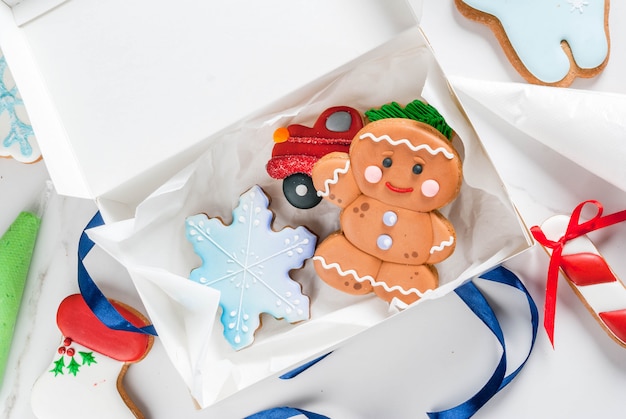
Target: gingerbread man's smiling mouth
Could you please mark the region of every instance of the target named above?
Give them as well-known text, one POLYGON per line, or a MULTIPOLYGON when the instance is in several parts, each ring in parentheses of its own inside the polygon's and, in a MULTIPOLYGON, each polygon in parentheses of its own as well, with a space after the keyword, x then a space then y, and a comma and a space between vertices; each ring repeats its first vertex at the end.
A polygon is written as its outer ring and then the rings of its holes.
POLYGON ((394 192, 401 193, 409 193, 413 191, 413 188, 411 187, 407 188, 403 188, 397 187, 393 185, 389 182, 386 182, 385 185, 387 188, 394 192))

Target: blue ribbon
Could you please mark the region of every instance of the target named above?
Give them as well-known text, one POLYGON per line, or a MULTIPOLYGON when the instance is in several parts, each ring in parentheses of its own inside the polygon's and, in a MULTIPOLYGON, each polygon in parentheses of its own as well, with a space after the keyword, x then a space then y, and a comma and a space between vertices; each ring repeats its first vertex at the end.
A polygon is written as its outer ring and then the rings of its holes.
POLYGON ((97 212, 84 229, 79 240, 78 253, 78 283, 80 291, 87 305, 101 322, 111 329, 139 333, 148 334, 156 336, 156 331, 152 325, 139 328, 133 325, 121 315, 104 295, 92 279, 84 265, 83 261, 95 244, 86 234, 86 230, 105 224, 99 211, 97 212))
POLYGON ((281 379, 291 379, 308 369, 322 360, 328 356, 333 352, 331 351, 319 357, 300 366, 295 368, 284 374, 279 377, 281 379))
POLYGON ((245 418, 246 419, 289 419, 299 415, 303 415, 309 419, 331 419, 326 416, 304 410, 295 408, 287 407, 279 407, 259 412, 245 418))
POLYGON ((507 376, 505 374, 507 365, 506 352, 506 347, 503 334, 496 316, 489 304, 473 282, 469 282, 454 290, 457 294, 494 334, 502 347, 502 356, 493 374, 486 384, 471 398, 465 402, 450 409, 438 412, 427 413, 431 419, 462 419, 471 417, 498 392, 512 381, 523 368, 531 353, 536 339, 538 327, 538 311, 535 303, 527 290, 518 278, 510 271, 500 266, 482 275, 481 278, 513 287, 524 293, 528 302, 531 315, 532 335, 530 349, 524 360, 517 369, 507 376))
MULTIPOLYGON (((492 376, 482 388, 470 399, 452 408, 443 411, 427 413, 430 419, 466 419, 472 416, 498 392, 512 381, 523 368, 531 353, 535 343, 538 327, 538 312, 537 307, 529 292, 515 274, 505 268, 500 266, 480 276, 480 278, 516 288, 526 296, 529 306, 531 317, 532 333, 531 344, 527 355, 522 363, 510 375, 505 375, 507 367, 506 347, 503 333, 498 320, 487 300, 473 282, 469 282, 457 288, 455 292, 467 305, 472 311, 489 329, 496 337, 502 348, 502 354, 499 362, 492 376)), ((267 410, 248 417, 245 419, 287 419, 301 413, 311 419, 329 419, 324 416, 287 407, 280 407, 267 410)), ((324 359, 329 353, 303 365, 280 377, 282 378, 292 378, 324 359)))

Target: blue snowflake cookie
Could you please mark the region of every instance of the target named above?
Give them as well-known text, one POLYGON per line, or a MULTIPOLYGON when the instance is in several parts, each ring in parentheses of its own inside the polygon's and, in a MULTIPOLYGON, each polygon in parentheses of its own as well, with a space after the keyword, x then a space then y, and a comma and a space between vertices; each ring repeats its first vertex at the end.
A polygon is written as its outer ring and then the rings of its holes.
POLYGON ((240 197, 239 204, 233 211, 233 222, 227 226, 218 218, 210 218, 203 214, 186 217, 186 236, 201 259, 201 266, 191 271, 190 279, 220 291, 221 321, 223 325, 225 338, 236 351, 253 344, 255 331, 260 327, 260 313, 267 313, 278 319, 284 319, 291 323, 308 320, 310 299, 302 294, 301 285, 290 278, 289 271, 303 266, 305 261, 313 255, 317 239, 315 235, 302 226, 295 228, 288 227, 276 232, 272 229, 273 213, 268 209, 269 199, 259 186, 254 186, 240 197))
POLYGON ((34 132, 25 110, 24 103, 16 87, 4 56, 0 50, 0 157, 11 157, 23 163, 32 163, 38 161, 41 157, 41 153, 35 139, 34 132))

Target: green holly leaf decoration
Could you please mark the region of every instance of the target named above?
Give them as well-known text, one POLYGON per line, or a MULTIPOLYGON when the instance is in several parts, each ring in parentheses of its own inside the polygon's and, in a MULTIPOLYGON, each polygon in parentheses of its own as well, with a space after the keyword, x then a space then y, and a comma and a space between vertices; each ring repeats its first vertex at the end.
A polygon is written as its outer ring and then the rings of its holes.
POLYGON ((80 368, 80 364, 72 357, 70 362, 67 367, 68 370, 71 375, 72 373, 75 377, 80 368))
POLYGON ((59 374, 64 374, 63 371, 64 366, 65 366, 63 358, 63 356, 61 356, 58 360, 54 362, 55 367, 52 370, 48 371, 54 373, 55 377, 59 374))
POLYGON ((82 365, 86 365, 84 364, 90 365, 93 363, 97 363, 93 354, 93 352, 81 352, 79 351, 80 356, 81 354, 82 360, 82 365))

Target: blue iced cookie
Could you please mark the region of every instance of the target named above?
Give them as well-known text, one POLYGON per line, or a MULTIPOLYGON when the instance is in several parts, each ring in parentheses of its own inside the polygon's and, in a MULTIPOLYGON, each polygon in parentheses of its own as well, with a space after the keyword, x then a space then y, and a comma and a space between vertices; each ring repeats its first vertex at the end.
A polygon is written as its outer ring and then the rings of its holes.
POLYGON ((220 291, 221 322, 224 328, 224 336, 233 348, 239 350, 253 343, 255 331, 260 327, 260 313, 267 313, 278 319, 284 319, 291 323, 309 319, 309 298, 302 293, 301 285, 290 278, 290 270, 303 267, 305 261, 313 255, 317 238, 304 227, 287 227, 279 231, 272 230, 273 214, 268 208, 270 202, 260 186, 254 186, 240 197, 239 204, 233 211, 233 222, 227 226, 218 218, 209 218, 203 213, 186 218, 186 236, 202 260, 201 266, 193 270, 190 275, 191 280, 220 291))
POLYGON ((488 25, 495 35, 511 63, 526 80, 532 83, 565 87, 570 85, 576 77, 594 77, 606 66, 609 55, 609 35, 608 26, 609 0, 513 0, 509 1, 493 0, 455 0, 457 7, 466 17, 488 25))

